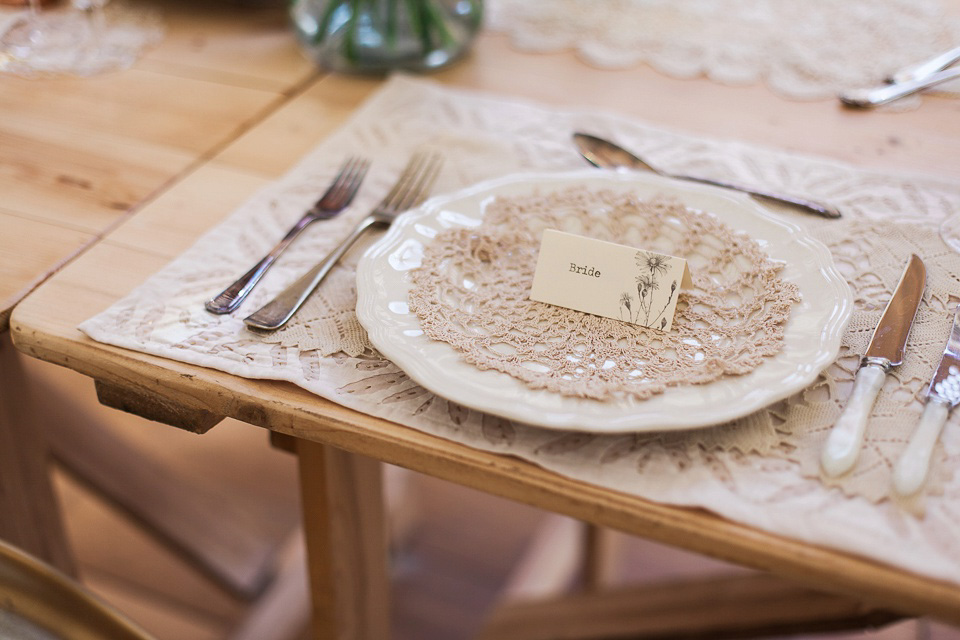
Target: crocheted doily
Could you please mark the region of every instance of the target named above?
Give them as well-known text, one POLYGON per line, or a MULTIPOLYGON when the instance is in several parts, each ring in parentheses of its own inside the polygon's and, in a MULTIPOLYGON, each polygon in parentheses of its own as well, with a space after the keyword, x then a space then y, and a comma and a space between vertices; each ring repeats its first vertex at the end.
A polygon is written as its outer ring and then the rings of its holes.
POLYGON ((528 386, 572 396, 603 400, 624 395, 644 400, 671 386, 712 382, 723 376, 747 373, 781 349, 783 332, 793 302, 799 301, 799 288, 777 276, 784 266, 769 259, 752 239, 729 228, 714 216, 665 200, 642 201, 630 194, 601 189, 573 188, 554 193, 499 198, 487 206, 484 224, 479 228, 442 231, 426 248, 421 268, 413 271, 409 302, 427 336, 450 344, 481 369, 495 369, 524 381, 528 386), (621 293, 620 314, 650 323, 675 295, 679 295, 673 328, 669 332, 529 300, 542 230, 555 229, 686 258, 693 273, 694 289, 680 290, 677 282, 661 281, 664 270, 641 260, 635 289, 621 293))

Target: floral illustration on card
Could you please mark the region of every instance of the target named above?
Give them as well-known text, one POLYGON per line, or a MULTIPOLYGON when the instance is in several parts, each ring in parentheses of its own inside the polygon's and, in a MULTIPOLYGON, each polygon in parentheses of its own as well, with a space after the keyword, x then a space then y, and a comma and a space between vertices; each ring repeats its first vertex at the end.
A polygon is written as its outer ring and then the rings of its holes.
POLYGON ((636 293, 627 290, 621 293, 619 303, 619 319, 646 327, 664 330, 668 322, 665 314, 673 301, 678 285, 677 280, 673 279, 668 289, 662 278, 670 272, 669 257, 652 252, 636 251, 635 262, 640 271, 634 278, 636 293))

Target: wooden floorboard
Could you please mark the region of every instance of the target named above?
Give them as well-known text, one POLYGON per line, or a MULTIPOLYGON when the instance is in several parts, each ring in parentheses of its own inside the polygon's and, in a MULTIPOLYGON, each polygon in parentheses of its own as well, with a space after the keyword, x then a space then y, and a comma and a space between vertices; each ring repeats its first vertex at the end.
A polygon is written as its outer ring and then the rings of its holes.
POLYGON ((85 583, 92 591, 137 622, 147 631, 157 636, 158 640, 165 638, 177 638, 195 640, 220 640, 223 636, 225 627, 191 611, 185 610, 132 589, 122 581, 101 578, 95 575, 85 578, 85 583))
POLYGON ((67 517, 68 535, 78 555, 81 579, 86 583, 109 584, 113 592, 122 590, 142 601, 161 602, 164 609, 181 611, 185 616, 206 620, 209 625, 224 627, 241 615, 247 605, 231 596, 180 557, 152 538, 134 523, 65 476, 58 476, 57 487, 61 494, 71 496, 67 517))

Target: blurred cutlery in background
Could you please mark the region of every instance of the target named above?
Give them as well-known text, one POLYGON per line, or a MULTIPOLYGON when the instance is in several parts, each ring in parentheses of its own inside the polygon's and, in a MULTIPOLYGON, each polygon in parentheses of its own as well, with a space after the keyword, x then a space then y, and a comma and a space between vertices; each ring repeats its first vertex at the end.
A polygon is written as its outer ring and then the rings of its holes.
POLYGON ((893 73, 884 80, 891 84, 903 83, 924 78, 949 67, 960 60, 960 47, 956 47, 926 60, 905 67, 893 73))
POLYGON ((915 79, 893 84, 887 84, 865 89, 853 89, 840 94, 839 99, 846 105, 861 108, 868 108, 882 105, 945 82, 956 79, 960 79, 960 68, 950 68, 915 79))

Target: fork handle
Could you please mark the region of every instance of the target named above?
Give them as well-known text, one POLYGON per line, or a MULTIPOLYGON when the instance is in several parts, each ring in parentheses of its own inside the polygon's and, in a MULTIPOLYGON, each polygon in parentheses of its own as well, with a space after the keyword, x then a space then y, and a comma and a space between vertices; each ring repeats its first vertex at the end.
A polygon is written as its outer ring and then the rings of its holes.
POLYGON ((244 319, 244 324, 253 329, 268 331, 279 329, 291 318, 347 251, 377 220, 372 215, 364 218, 342 242, 322 261, 281 292, 276 298, 263 307, 244 319))
POLYGON ((923 78, 935 72, 945 69, 960 60, 960 47, 956 47, 927 60, 904 68, 893 73, 886 81, 892 84, 902 83, 923 78))
POLYGON ((841 94, 839 98, 844 104, 855 107, 866 108, 878 106, 934 86, 941 83, 960 78, 960 68, 950 68, 935 72, 920 78, 899 83, 864 89, 851 90, 841 94))
POLYGON ((205 302, 205 308, 209 311, 216 314, 227 314, 236 309, 250 293, 258 282, 279 256, 292 242, 308 224, 316 219, 309 211, 294 225, 274 248, 246 273, 215 297, 205 302))

